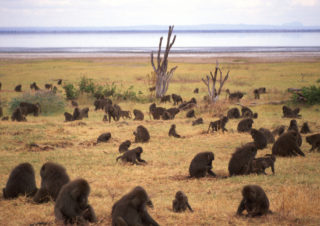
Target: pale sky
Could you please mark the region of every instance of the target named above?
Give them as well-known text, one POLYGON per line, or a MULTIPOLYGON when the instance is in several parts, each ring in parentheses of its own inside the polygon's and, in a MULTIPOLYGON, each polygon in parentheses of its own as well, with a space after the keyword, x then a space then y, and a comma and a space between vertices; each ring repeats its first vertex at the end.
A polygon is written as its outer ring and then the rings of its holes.
POLYGON ((298 22, 308 26, 320 25, 320 0, 0 0, 0 27, 51 26, 73 26, 77 27, 98 26, 120 26, 143 25, 187 25, 210 24, 251 24, 274 25, 280 25, 293 22, 298 22))

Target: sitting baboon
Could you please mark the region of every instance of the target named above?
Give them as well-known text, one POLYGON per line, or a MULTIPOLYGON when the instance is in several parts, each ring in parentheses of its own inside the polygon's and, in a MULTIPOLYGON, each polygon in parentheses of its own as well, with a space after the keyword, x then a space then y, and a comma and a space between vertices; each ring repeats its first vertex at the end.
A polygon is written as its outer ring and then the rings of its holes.
POLYGON ((72 121, 73 121, 73 117, 70 113, 66 112, 64 114, 65 118, 65 122, 72 121))
POLYGON ((82 119, 79 108, 77 106, 74 110, 73 114, 72 118, 73 116, 73 120, 81 120, 82 119))
POLYGON ((152 111, 153 112, 154 112, 156 107, 156 105, 157 104, 153 103, 151 105, 150 103, 149 110, 149 116, 151 120, 152 111))
POLYGON ((205 177, 207 174, 211 176, 216 177, 216 175, 212 170, 212 161, 214 160, 214 156, 213 152, 201 152, 197 154, 196 154, 194 158, 192 160, 189 167, 189 171, 190 177, 201 178, 201 177, 205 177))
POLYGON ((153 117, 154 120, 159 120, 163 114, 166 110, 165 108, 161 107, 155 107, 152 111, 151 113, 153 117))
POLYGON ((259 88, 258 89, 259 93, 261 94, 266 93, 266 88, 265 87, 261 87, 259 88))
POLYGON ((174 105, 178 105, 178 104, 183 102, 182 97, 181 96, 176 94, 172 94, 171 96, 174 103, 174 105))
POLYGON ((192 213, 193 211, 189 203, 188 202, 188 198, 183 191, 178 191, 175 196, 175 198, 172 203, 173 211, 176 212, 183 212, 187 210, 187 207, 192 213))
POLYGON ((131 145, 131 141, 129 140, 125 140, 127 141, 122 142, 119 147, 119 152, 122 153, 128 151, 128 149, 131 145))
POLYGON ((4 121, 8 121, 9 119, 9 117, 7 116, 4 117, 0 120, 4 121))
POLYGON ((160 103, 162 103, 171 102, 170 97, 170 95, 166 95, 162 97, 161 98, 160 103))
POLYGON ((121 110, 120 112, 119 110, 119 117, 122 117, 123 119, 128 118, 126 119, 131 119, 131 112, 129 111, 125 111, 121 110))
POLYGON ((302 152, 297 143, 298 135, 298 134, 296 131, 292 130, 289 131, 284 133, 277 139, 272 148, 272 153, 273 155, 284 156, 284 157, 289 156, 297 156, 298 154, 302 156, 304 156, 306 155, 302 152))
POLYGON ((186 115, 187 118, 194 118, 192 117, 196 118, 195 113, 196 112, 192 109, 193 110, 189 110, 186 115))
POLYGON ((230 176, 239 175, 245 175, 250 173, 250 169, 252 162, 255 157, 257 152, 257 148, 255 144, 252 142, 237 148, 235 152, 233 153, 231 158, 229 162, 228 168, 230 176))
POLYGON ((245 118, 258 118, 258 113, 253 113, 251 109, 247 107, 243 106, 241 110, 242 114, 242 117, 245 118))
POLYGON ((34 116, 38 116, 41 111, 41 108, 39 103, 34 104, 25 102, 20 102, 19 106, 23 115, 27 116, 29 114, 33 114, 34 116))
POLYGON ((267 140, 263 133, 258 130, 254 129, 251 129, 251 135, 254 140, 255 146, 256 144, 257 149, 263 149, 267 147, 267 140))
POLYGON ((62 84, 62 79, 58 79, 57 84, 60 85, 62 84))
POLYGON ((238 123, 237 130, 239 132, 250 132, 251 128, 252 128, 252 124, 254 123, 252 119, 251 118, 247 118, 242 120, 238 123))
POLYGON ((307 122, 304 122, 300 131, 300 133, 304 134, 311 133, 310 129, 307 122))
POLYGON ((148 131, 144 126, 140 125, 139 125, 136 130, 133 134, 135 135, 135 142, 148 142, 150 140, 150 136, 148 131))
POLYGON ((192 126, 203 124, 203 119, 201 118, 200 118, 196 119, 196 120, 192 122, 192 126))
POLYGON ((41 89, 37 86, 36 82, 32 82, 34 83, 30 84, 30 89, 32 90, 33 88, 36 92, 37 91, 41 89))
POLYGON ((262 174, 263 174, 267 175, 265 171, 265 169, 271 167, 272 172, 274 175, 275 171, 274 168, 274 164, 276 160, 276 158, 274 155, 266 154, 264 157, 256 158, 252 161, 251 168, 251 173, 262 174))
POLYGON ((84 225, 88 222, 97 222, 97 219, 94 210, 88 202, 88 198, 90 191, 90 187, 87 181, 81 178, 72 181, 66 184, 62 187, 60 192, 58 196, 54 208, 54 212, 57 223, 62 222, 66 225, 73 224, 80 225, 84 225))
POLYGON ((176 125, 174 124, 172 124, 169 131, 168 135, 171 136, 175 137, 176 138, 181 138, 181 136, 180 135, 176 133, 176 125))
POLYGON ((290 124, 287 131, 288 131, 292 130, 297 132, 297 142, 299 147, 301 147, 302 143, 302 138, 298 128, 297 121, 294 119, 290 121, 290 124))
POLYGON ((16 86, 14 90, 17 92, 22 92, 22 85, 20 84, 16 86))
POLYGON ((242 192, 242 196, 243 196, 242 200, 239 205, 237 212, 237 215, 242 215, 242 213, 245 209, 247 212, 247 217, 254 217, 264 215, 272 212, 269 209, 269 201, 267 196, 264 191, 260 186, 256 185, 247 185, 243 187, 242 192))
POLYGON ((173 119, 173 116, 170 114, 171 113, 166 110, 162 113, 161 118, 164 120, 169 120, 173 119))
POLYGON ((117 157, 116 161, 118 161, 118 159, 120 159, 124 162, 129 162, 133 164, 139 165, 142 161, 142 163, 146 163, 146 161, 142 159, 141 160, 141 155, 143 151, 142 147, 138 147, 131 150, 129 150, 123 153, 121 156, 117 157))
POLYGON ((20 122, 25 121, 27 121, 25 116, 23 115, 21 110, 19 106, 18 108, 15 109, 11 116, 11 120, 14 121, 20 122))
POLYGON ((134 120, 140 120, 140 121, 144 120, 144 116, 143 112, 137 109, 135 109, 134 108, 133 113, 135 117, 134 120))
POLYGON ((159 225, 149 214, 146 207, 148 206, 153 208, 153 204, 144 188, 137 186, 127 194, 122 197, 122 198, 113 204, 111 213, 112 217, 112 226, 138 225, 159 226, 159 225))
POLYGON ((293 110, 290 108, 286 106, 283 106, 282 111, 283 109, 283 117, 292 118, 300 118, 301 116, 300 114, 299 116, 300 108, 297 108, 293 110))
POLYGON ((310 150, 310 152, 315 150, 317 148, 318 151, 320 151, 320 134, 315 134, 313 135, 307 136, 306 138, 306 142, 310 144, 312 146, 310 150))
POLYGON ((254 89, 253 94, 254 92, 254 98, 256 99, 260 99, 260 94, 258 89, 254 89))
POLYGON ((218 120, 214 121, 215 122, 210 122, 207 133, 209 133, 210 129, 210 127, 212 132, 217 131, 221 129, 224 134, 224 131, 229 131, 225 128, 227 121, 228 123, 228 118, 225 116, 224 116, 218 120))
POLYGON ((80 116, 81 120, 83 118, 88 118, 88 116, 89 108, 87 107, 80 110, 80 116))
POLYGON ((3 188, 3 195, 4 199, 10 199, 18 197, 19 195, 34 196, 37 191, 37 187, 36 186, 34 169, 30 163, 22 163, 18 165, 17 165, 11 172, 6 184, 5 188, 3 188))
POLYGON ((175 117, 180 111, 179 109, 174 107, 175 108, 170 108, 165 111, 169 112, 173 120, 175 117))
POLYGON ((40 170, 41 182, 41 187, 37 192, 33 199, 34 202, 39 203, 48 202, 51 198, 55 201, 63 185, 67 184, 70 180, 68 175, 64 167, 56 163, 50 162, 44 163, 40 170))
POLYGON ((95 111, 100 109, 105 110, 105 107, 108 105, 112 105, 112 103, 113 105, 112 100, 108 99, 99 99, 94 102, 95 110, 95 111))
POLYGON ((275 136, 279 135, 277 136, 279 136, 285 132, 285 126, 283 125, 281 125, 277 127, 272 131, 272 134, 275 136))
POLYGON ((74 107, 78 107, 78 103, 76 101, 72 100, 71 103, 72 106, 74 107))
POLYGON ((197 102, 195 98, 191 98, 189 101, 181 103, 178 108, 181 110, 187 110, 192 108, 196 106, 197 102))
POLYGON ((230 100, 234 100, 238 101, 243 97, 244 93, 238 91, 233 93, 232 92, 231 94, 229 89, 226 89, 226 93, 227 93, 229 97, 227 98, 230 100))
POLYGON ((97 143, 106 142, 108 142, 109 141, 111 137, 111 133, 109 132, 105 133, 103 133, 100 135, 99 136, 97 139, 97 143))
POLYGON ((276 142, 275 141, 275 140, 274 136, 271 131, 265 128, 260 128, 259 131, 266 137, 267 141, 268 144, 276 142))
POLYGON ((52 86, 53 88, 52 84, 45 84, 45 88, 51 90, 52 90, 52 86))
POLYGON ((195 88, 193 92, 194 93, 199 93, 199 88, 195 88))
POLYGON ((230 119, 237 118, 235 119, 240 118, 240 112, 238 108, 231 108, 232 109, 228 110, 227 115, 227 117, 230 119))

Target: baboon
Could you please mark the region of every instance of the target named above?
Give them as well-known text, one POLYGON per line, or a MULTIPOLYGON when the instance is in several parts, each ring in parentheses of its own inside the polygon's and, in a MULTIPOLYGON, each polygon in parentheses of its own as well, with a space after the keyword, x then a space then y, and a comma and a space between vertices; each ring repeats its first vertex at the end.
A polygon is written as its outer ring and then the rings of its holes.
POLYGON ((77 106, 74 110, 73 114, 72 118, 73 116, 73 120, 81 120, 82 119, 80 111, 78 107, 77 106))
POLYGON ((128 151, 128 149, 131 145, 131 141, 129 140, 125 140, 127 141, 122 142, 119 147, 119 152, 122 153, 128 151))
POLYGON ((247 212, 247 217, 254 217, 264 215, 272 212, 269 209, 269 201, 267 196, 264 191, 260 186, 256 185, 247 185, 243 187, 242 192, 242 196, 243 196, 242 200, 239 205, 237 212, 237 215, 242 215, 242 213, 245 209, 247 212))
POLYGON ((36 92, 37 91, 41 89, 37 86, 36 82, 32 82, 34 83, 30 84, 30 89, 32 90, 33 88, 36 92))
POLYGON ((231 94, 229 89, 226 89, 226 93, 227 93, 229 97, 228 96, 229 100, 235 100, 239 101, 243 96, 244 95, 243 93, 238 91, 233 93, 232 92, 231 94))
POLYGON ((251 173, 262 174, 268 175, 265 173, 265 169, 271 167, 272 172, 274 175, 275 171, 274 168, 274 164, 276 160, 276 158, 274 155, 266 154, 264 157, 256 158, 252 161, 251 168, 251 173))
POLYGON ((281 125, 277 127, 272 131, 272 133, 274 136, 278 135, 279 136, 285 132, 285 126, 283 125, 281 125))
POLYGON ((253 159, 254 159, 257 152, 257 148, 255 144, 252 142, 237 148, 235 152, 233 153, 228 165, 228 168, 230 176, 239 175, 245 175, 250 173, 250 169, 253 159))
POLYGON ((175 108, 170 108, 165 111, 169 112, 172 117, 173 120, 175 117, 180 111, 179 109, 174 107, 175 108))
POLYGON ((111 137, 111 133, 109 132, 105 133, 103 133, 100 135, 99 136, 97 139, 97 143, 106 142, 108 142, 109 141, 111 137))
POLYGON ((70 113, 66 112, 64 114, 65 118, 65 122, 72 121, 73 121, 73 117, 70 113))
POLYGON ((80 118, 88 118, 88 116, 89 108, 87 107, 80 110, 80 118))
POLYGON ((227 116, 230 120, 231 119, 236 118, 236 119, 241 117, 240 114, 240 112, 238 108, 231 108, 229 111, 228 109, 227 116))
POLYGON ((251 135, 254 140, 255 146, 256 144, 257 149, 263 149, 267 147, 267 140, 263 133, 255 129, 251 129, 251 135))
POLYGON ((135 140, 136 144, 138 142, 148 142, 150 140, 150 136, 148 131, 144 126, 140 125, 139 125, 136 130, 133 134, 135 135, 135 140))
POLYGON ((183 102, 182 97, 181 96, 176 94, 172 94, 171 96, 174 103, 174 105, 178 105, 178 104, 183 102))
POLYGON ((306 155, 302 152, 297 143, 298 134, 296 131, 292 130, 289 131, 284 133, 279 137, 273 145, 272 149, 272 153, 273 155, 284 156, 284 157, 289 156, 297 156, 298 154, 302 156, 304 156, 306 155))
POLYGON ((41 108, 39 103, 34 104, 25 102, 20 102, 19 106, 23 115, 27 116, 29 114, 33 114, 34 116, 38 116, 41 111, 41 108))
POLYGON ((217 131, 221 129, 224 134, 224 131, 229 131, 225 128, 227 121, 228 123, 228 118, 225 116, 222 117, 222 118, 213 122, 210 122, 207 133, 209 133, 210 129, 210 127, 212 132, 217 131))
POLYGON ((112 206, 112 213, 111 211, 112 219, 112 226, 138 225, 159 226, 159 224, 151 217, 147 211, 147 206, 153 208, 153 204, 144 188, 138 186, 125 195, 112 206))
POLYGON ((243 106, 241 110, 242 116, 244 118, 256 118, 258 117, 258 113, 253 113, 251 109, 247 107, 243 106))
POLYGON ((97 222, 97 219, 94 210, 90 204, 88 204, 88 198, 90 191, 90 187, 87 181, 81 178, 69 182, 62 187, 60 192, 58 196, 54 207, 54 211, 55 217, 57 222, 63 222, 65 225, 70 224, 85 225, 86 222, 97 222))
POLYGON ((300 118, 301 116, 300 114, 299 116, 300 108, 297 108, 293 110, 290 108, 286 106, 283 106, 282 111, 283 109, 283 117, 292 118, 300 118))
POLYGON ((16 86, 14 90, 17 92, 22 92, 22 85, 20 84, 16 86))
POLYGON ((195 113, 196 112, 192 109, 193 110, 189 110, 186 115, 187 118, 194 118, 192 117, 196 118, 195 113))
POLYGON ((31 164, 29 163, 22 163, 18 165, 11 171, 11 172, 7 182, 5 188, 3 188, 3 195, 4 199, 10 199, 18 197, 21 193, 21 195, 25 195, 29 197, 35 196, 34 195, 37 191, 35 179, 35 175, 34 170, 31 164))
POLYGON ((192 160, 189 167, 189 171, 190 177, 201 178, 201 177, 205 177, 207 174, 213 177, 216 177, 216 175, 212 170, 212 161, 214 160, 214 156, 213 152, 201 152, 196 155, 195 156, 192 160))
POLYGON ((260 99, 260 94, 258 89, 254 89, 253 94, 254 92, 254 98, 256 99, 260 99))
POLYGON ((162 113, 161 118, 164 120, 169 120, 173 119, 173 116, 170 114, 171 113, 166 110, 162 113))
POLYGON ((143 151, 142 147, 138 147, 131 150, 129 150, 125 152, 120 156, 116 158, 116 160, 117 162, 119 158, 120 159, 124 162, 129 162, 133 164, 140 165, 142 163, 146 163, 146 161, 142 159, 141 160, 141 155, 143 151))
POLYGON ((107 113, 109 120, 109 124, 111 121, 111 117, 112 117, 114 121, 119 121, 120 117, 120 115, 121 109, 119 105, 115 104, 113 106, 109 104, 108 103, 105 107, 105 112, 107 113))
POLYGON ((275 139, 271 131, 265 128, 260 128, 259 131, 266 137, 267 141, 268 144, 276 142, 275 141, 275 139))
POLYGON ((239 132, 250 132, 251 128, 252 128, 252 124, 254 123, 252 119, 250 118, 245 118, 247 119, 243 119, 238 123, 237 130, 239 132))
POLYGON ((8 121, 9 119, 9 117, 7 116, 4 117, 0 120, 4 121, 8 121))
POLYGON ((192 108, 196 106, 197 102, 195 98, 191 98, 189 101, 181 103, 178 108, 181 110, 187 110, 192 108))
POLYGON ((131 112, 129 111, 121 111, 123 110, 119 111, 119 117, 122 117, 123 119, 128 118, 126 119, 131 119, 131 112))
POLYGON ((58 79, 57 84, 60 85, 62 84, 62 79, 58 79))
POLYGON ((57 93, 58 89, 56 86, 54 86, 52 91, 55 95, 57 93))
POLYGON ((294 119, 290 121, 290 124, 287 131, 288 131, 292 130, 297 132, 297 142, 299 147, 301 147, 302 143, 302 138, 298 128, 297 121, 294 119))
POLYGON ((33 199, 34 202, 39 203, 48 202, 51 197, 54 201, 57 199, 59 192, 63 185, 67 184, 70 180, 68 175, 66 172, 65 168, 59 164, 51 162, 44 163, 40 170, 41 182, 41 187, 37 192, 33 199))
POLYGON ((149 110, 149 116, 151 120, 152 111, 153 112, 154 112, 156 107, 156 105, 157 104, 153 103, 151 105, 150 103, 149 110))
POLYGON ((189 203, 188 202, 188 198, 183 191, 178 191, 175 196, 175 198, 172 203, 173 211, 176 212, 183 212, 187 210, 187 207, 192 213, 193 211, 189 203))
POLYGON ((166 110, 165 108, 161 107, 155 107, 151 113, 153 117, 154 120, 159 120, 160 118, 166 110))
POLYGON ((135 109, 134 108, 133 113, 135 117, 134 120, 140 120, 140 121, 144 120, 144 116, 143 112, 137 109, 135 109))
POLYGON ((265 87, 261 87, 259 88, 258 89, 259 93, 261 94, 266 93, 266 88, 265 87))
POLYGON ((169 131, 168 135, 171 136, 175 137, 176 138, 181 138, 181 136, 180 135, 176 133, 176 125, 174 124, 172 124, 169 131))
POLYGON ((200 118, 196 119, 196 120, 192 122, 192 126, 199 125, 199 124, 203 124, 203 119, 201 118, 200 118))
POLYGON ((78 107, 78 103, 76 101, 72 100, 71 103, 72 106, 74 107, 78 107))
POLYGON ((52 84, 45 84, 45 88, 51 90, 52 90, 52 86, 53 88, 52 84))
POLYGON ((195 88, 193 92, 195 93, 199 93, 199 88, 195 88))
POLYGON ((152 87, 150 87, 149 90, 151 92, 156 90, 156 87, 154 86, 152 87))
POLYGON ((162 97, 161 98, 160 102, 162 103, 171 102, 170 97, 170 95, 166 95, 162 97))
POLYGON ((20 122, 25 121, 27 121, 25 116, 23 115, 21 110, 19 106, 18 108, 15 109, 11 116, 11 120, 14 121, 20 122))
POLYGON ((4 116, 3 115, 3 110, 1 106, 0 107, 0 117, 4 116))
POLYGON ((103 120, 101 121, 105 122, 108 121, 108 116, 106 114, 103 116, 103 120))
POLYGON ((317 148, 318 151, 320 151, 320 134, 314 134, 306 137, 306 142, 310 144, 312 146, 310 150, 309 150, 310 152, 315 150, 317 148))
POLYGON ((112 104, 112 100, 108 99, 99 99, 94 102, 95 110, 95 111, 101 109, 101 110, 105 110, 105 108, 107 105, 111 105, 112 107, 113 102, 112 104))
POLYGON ((304 134, 311 133, 310 129, 307 122, 304 122, 300 131, 300 133, 304 134))

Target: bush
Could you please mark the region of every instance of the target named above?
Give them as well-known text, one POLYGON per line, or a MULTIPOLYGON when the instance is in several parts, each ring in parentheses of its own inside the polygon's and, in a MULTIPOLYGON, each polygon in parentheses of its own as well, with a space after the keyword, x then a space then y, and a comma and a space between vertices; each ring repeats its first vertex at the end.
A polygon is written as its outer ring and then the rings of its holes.
POLYGON ((34 94, 32 93, 24 93, 22 96, 18 97, 12 99, 9 104, 9 108, 10 112, 12 112, 19 106, 20 102, 26 102, 36 104, 34 103, 39 103, 41 107, 41 114, 43 115, 47 115, 51 114, 64 112, 65 102, 63 98, 59 95, 54 94, 52 91, 39 91, 34 94))
POLYGON ((66 97, 69 101, 70 100, 76 99, 79 95, 79 91, 75 88, 73 84, 67 84, 62 87, 64 88, 66 95, 66 97))
POLYGON ((320 79, 319 79, 315 82, 320 83, 320 79))
POLYGON ((89 93, 94 94, 96 89, 96 85, 94 84, 93 79, 89 79, 84 76, 85 77, 82 77, 79 83, 79 90, 81 93, 86 92, 84 93, 89 93))
MULTIPOLYGON (((310 105, 319 104, 320 104, 320 87, 317 87, 313 85, 314 86, 304 87, 303 87, 301 92, 302 96, 306 99, 306 103, 310 105)), ((295 103, 299 102, 300 98, 301 97, 297 94, 294 94, 292 97, 293 102, 295 103)))

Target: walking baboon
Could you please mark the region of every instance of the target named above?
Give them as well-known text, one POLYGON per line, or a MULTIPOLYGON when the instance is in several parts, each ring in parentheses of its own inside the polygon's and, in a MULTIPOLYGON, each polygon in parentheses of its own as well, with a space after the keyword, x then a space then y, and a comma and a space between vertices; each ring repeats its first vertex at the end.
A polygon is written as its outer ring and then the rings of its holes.
POLYGON ((197 154, 192 160, 189 167, 189 171, 190 177, 200 178, 201 177, 205 177, 207 174, 211 176, 216 177, 216 175, 212 170, 212 161, 214 160, 214 156, 213 152, 201 152, 197 154))
POLYGON ((144 120, 144 116, 143 112, 137 109, 135 109, 134 108, 133 113, 135 117, 134 120, 140 120, 140 121, 144 120))
POLYGON ((109 141, 111 137, 111 133, 109 132, 105 133, 103 133, 100 135, 99 136, 97 139, 97 143, 106 142, 108 142, 109 141))
POLYGON ((25 102, 20 102, 19 106, 21 110, 21 113, 26 116, 29 114, 33 114, 34 116, 38 116, 41 111, 41 108, 39 103, 34 104, 25 102))
POLYGON ((256 99, 260 99, 260 94, 258 89, 254 89, 253 94, 254 92, 254 98, 256 99))
POLYGON ((310 129, 307 122, 304 122, 300 131, 300 133, 304 134, 311 133, 310 129))
POLYGON ((176 130, 176 125, 174 124, 172 124, 169 131, 168 135, 171 136, 175 137, 176 138, 180 138, 181 137, 178 133, 177 135, 175 128, 176 130))
POLYGON ((162 97, 161 98, 160 102, 162 103, 171 102, 170 97, 170 95, 166 95, 162 97))
POLYGON ((133 134, 135 135, 135 142, 148 142, 150 140, 150 136, 148 131, 144 126, 140 125, 139 125, 136 130, 133 134))
POLYGON ((228 118, 224 116, 222 118, 213 122, 210 122, 207 133, 209 133, 210 129, 210 127, 212 132, 217 131, 221 129, 224 134, 224 131, 229 131, 225 128, 227 121, 228 123, 228 118))
POLYGON ((27 121, 25 116, 23 115, 21 110, 19 106, 18 108, 15 109, 11 116, 11 120, 14 121, 20 122, 25 121, 27 121))
POLYGON ((273 155, 284 156, 284 157, 289 156, 297 156, 298 154, 302 156, 304 156, 306 155, 302 152, 297 143, 298 135, 297 131, 291 130, 290 131, 283 133, 276 141, 273 145, 272 149, 272 153, 273 155))
POLYGON ((187 207, 192 213, 193 211, 188 201, 188 197, 186 196, 184 192, 180 191, 178 191, 175 196, 175 198, 172 204, 174 213, 175 212, 183 212, 187 210, 187 207))
POLYGON ((320 151, 320 134, 314 134, 306 137, 306 142, 310 144, 312 146, 310 150, 310 152, 315 150, 317 148, 318 151, 320 151))
POLYGON ((254 140, 255 146, 256 144, 257 149, 265 149, 263 148, 267 147, 267 140, 263 133, 255 129, 251 129, 251 135, 254 140))
POLYGON ((251 173, 264 174, 266 175, 265 170, 267 168, 271 167, 271 168, 273 175, 275 172, 274 168, 274 164, 276 160, 276 158, 274 155, 266 154, 264 157, 256 158, 252 161, 251 168, 251 173))
POLYGON ((188 111, 186 115, 187 118, 194 118, 192 117, 196 118, 195 113, 196 112, 192 109, 193 110, 188 111))
POLYGON ((192 126, 199 125, 199 124, 203 124, 203 119, 201 118, 200 118, 196 119, 196 120, 192 122, 192 126))
POLYGON ((125 119, 131 119, 131 112, 129 111, 122 111, 122 109, 119 113, 119 117, 122 117, 123 119, 127 118, 125 119))
POLYGON ((231 94, 229 89, 226 89, 226 92, 228 95, 229 100, 234 100, 238 101, 242 98, 244 94, 243 93, 238 91, 233 93, 232 92, 231 94))
POLYGON ((275 141, 275 139, 271 131, 265 128, 260 128, 259 131, 266 137, 267 141, 268 144, 276 142, 275 141))
POLYGON ((297 108, 293 110, 287 106, 283 106, 282 111, 283 109, 283 117, 292 118, 300 118, 301 116, 300 114, 299 116, 300 108, 297 108))
POLYGON ((181 103, 178 108, 181 110, 187 110, 192 108, 196 106, 197 102, 195 98, 191 98, 189 101, 181 103))
POLYGON ((238 108, 231 108, 229 111, 228 109, 227 116, 230 120, 231 119, 236 118, 236 119, 241 117, 240 114, 240 112, 238 108))
POLYGON ((252 119, 250 118, 245 118, 247 119, 243 119, 238 123, 237 130, 239 132, 250 132, 251 128, 252 128, 252 124, 254 123, 252 119))
POLYGON ((16 86, 14 90, 17 92, 22 92, 22 85, 20 84, 16 86))
POLYGON ((183 102, 182 97, 181 96, 176 94, 172 94, 171 96, 174 103, 174 105, 178 105, 178 104, 183 102))
POLYGON ((128 151, 128 149, 131 145, 131 141, 129 140, 125 140, 127 141, 122 142, 119 147, 119 152, 122 153, 128 151))
POLYGON ((30 163, 22 163, 18 165, 11 171, 11 172, 6 184, 5 188, 3 188, 3 195, 4 199, 10 199, 18 197, 19 195, 34 196, 37 191, 37 187, 36 186, 34 169, 30 163))
POLYGON ((133 149, 125 152, 120 156, 116 158, 116 160, 117 162, 119 158, 120 159, 124 162, 130 162, 130 163, 138 165, 142 163, 146 163, 146 161, 142 159, 141 160, 141 155, 143 151, 142 147, 138 147, 133 149))

